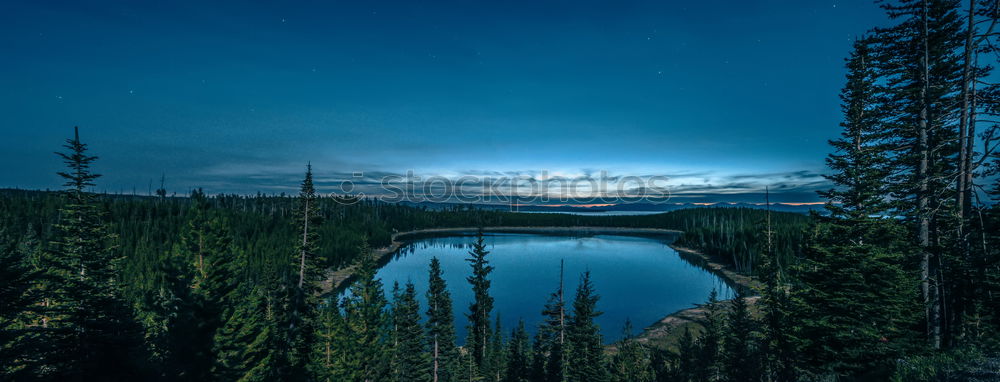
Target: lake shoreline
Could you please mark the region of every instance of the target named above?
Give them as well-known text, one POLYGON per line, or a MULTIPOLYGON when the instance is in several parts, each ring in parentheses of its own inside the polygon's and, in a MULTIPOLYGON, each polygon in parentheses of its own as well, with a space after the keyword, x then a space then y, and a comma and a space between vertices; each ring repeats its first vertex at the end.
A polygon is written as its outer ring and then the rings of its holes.
POLYGON ((749 294, 761 287, 760 282, 747 275, 742 274, 737 272, 731 267, 722 262, 718 258, 705 254, 699 250, 672 244, 668 245, 689 261, 693 262, 719 277, 732 287, 739 287, 744 288, 749 294))
MULTIPOLYGON (((689 308, 683 309, 670 314, 643 329, 635 338, 642 344, 659 348, 676 350, 676 343, 681 334, 681 330, 687 327, 695 337, 702 329, 700 322, 705 318, 708 304, 699 304, 689 308)), ((739 287, 745 289, 749 295, 760 289, 761 283, 749 276, 741 274, 717 259, 698 250, 671 244, 670 247, 688 260, 700 266, 724 280, 731 287, 739 287)), ((718 301, 717 304, 720 311, 725 311, 732 303, 732 299, 718 301)), ((746 299, 750 307, 756 306, 760 297, 750 295, 746 299)), ((617 351, 616 344, 610 344, 605 347, 607 351, 613 353, 617 351)))
MULTIPOLYGON (((596 235, 652 236, 672 236, 679 235, 683 231, 651 228, 608 227, 572 226, 567 227, 547 226, 499 226, 495 227, 483 227, 482 232, 487 233, 512 233, 591 236, 596 235)), ((377 262, 382 263, 399 250, 404 244, 424 238, 443 236, 473 236, 479 233, 480 228, 474 227, 456 227, 452 228, 436 228, 407 231, 394 233, 389 246, 371 250, 377 262)), ((328 276, 321 286, 321 294, 325 295, 340 290, 354 275, 358 265, 353 264, 346 267, 328 272, 328 276)))
MULTIPOLYGON (((502 233, 545 234, 567 236, 617 235, 626 236, 666 236, 675 237, 683 231, 649 228, 572 226, 568 227, 543 226, 539 227, 510 226, 482 227, 483 233, 502 233)), ((671 345, 672 334, 685 326, 694 325, 695 333, 701 327, 696 322, 704 317, 705 305, 701 304, 671 313, 644 328, 636 338, 639 342, 655 346, 667 347, 671 345)), ((685 261, 702 268, 718 277, 732 287, 741 287, 751 291, 756 290, 759 286, 759 282, 751 277, 739 273, 718 259, 691 248, 676 245, 671 242, 666 245, 675 250, 685 261)), ((372 250, 377 262, 384 263, 407 243, 426 238, 448 236, 475 236, 481 229, 474 227, 457 227, 423 229, 393 233, 390 245, 372 250)), ((353 278, 357 265, 350 266, 328 272, 328 276, 322 286, 322 293, 326 295, 340 292, 353 278)), ((731 300, 722 300, 719 304, 729 304, 731 300)), ((614 343, 606 346, 613 352, 614 343)), ((751 303, 756 302, 756 297, 750 297, 751 303)))

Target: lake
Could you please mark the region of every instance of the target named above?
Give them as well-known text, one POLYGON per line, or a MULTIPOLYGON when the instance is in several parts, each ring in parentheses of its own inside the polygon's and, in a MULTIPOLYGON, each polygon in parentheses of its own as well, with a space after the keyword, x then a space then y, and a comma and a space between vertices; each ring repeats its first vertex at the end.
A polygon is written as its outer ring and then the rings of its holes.
MULTIPOLYGON (((565 260, 565 284, 568 311, 581 274, 588 270, 600 298, 598 308, 605 313, 596 319, 607 343, 620 339, 625 319, 631 319, 636 334, 645 327, 672 313, 705 301, 713 288, 719 291, 721 299, 729 297, 733 293, 720 278, 684 260, 667 244, 670 239, 647 237, 602 235, 583 237, 534 234, 513 234, 495 233, 484 236, 491 253, 486 257, 495 268, 491 276, 491 295, 495 298, 494 315, 499 314, 506 335, 522 318, 532 334, 542 319, 541 312, 548 296, 558 288, 560 261, 565 260)), ((421 312, 426 312, 425 293, 427 289, 429 261, 433 257, 439 258, 454 304, 457 335, 460 344, 464 343, 467 320, 464 316, 473 297, 471 289, 465 278, 471 273, 466 258, 475 238, 468 235, 419 239, 405 246, 376 273, 381 278, 388 296, 395 281, 402 287, 409 279, 415 284, 420 298, 421 312)))

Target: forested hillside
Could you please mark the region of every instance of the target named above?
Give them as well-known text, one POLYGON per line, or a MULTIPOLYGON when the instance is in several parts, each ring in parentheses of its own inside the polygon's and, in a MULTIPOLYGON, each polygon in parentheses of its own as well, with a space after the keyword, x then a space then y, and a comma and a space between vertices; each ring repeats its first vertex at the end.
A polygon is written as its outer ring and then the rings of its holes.
MULTIPOLYGON (((198 190, 188 197, 152 197, 90 194, 86 191, 99 176, 88 170, 93 158, 78 137, 66 141, 67 190, 61 193, 14 190, 0 192, 1 235, 4 243, 3 270, 16 277, 5 278, 4 290, 11 298, 4 317, 4 348, 10 355, 3 371, 14 378, 48 378, 98 375, 114 379, 137 378, 187 379, 312 378, 323 374, 351 380, 353 364, 334 366, 332 355, 372 364, 370 374, 388 379, 392 347, 382 341, 390 337, 387 325, 403 319, 397 310, 406 308, 411 329, 408 354, 424 347, 419 315, 414 316, 411 288, 393 291, 393 304, 389 304, 379 281, 372 279, 375 264, 368 247, 388 245, 392 232, 435 227, 520 226, 598 226, 685 229, 684 244, 724 254, 738 243, 744 251, 761 246, 765 211, 731 208, 678 211, 660 215, 588 217, 559 214, 528 214, 462 209, 435 211, 365 200, 317 196, 307 171, 301 196, 268 196, 206 195, 198 190), (334 306, 316 299, 316 288, 325 271, 360 262, 359 280, 352 288, 352 298, 334 306), (375 330, 357 339, 344 333, 352 324, 375 330), (49 347, 57 341, 88 342, 84 347, 49 347), (94 359, 88 355, 91 346, 108 357, 94 359), (107 311, 84 309, 94 302, 107 311), (323 367, 313 364, 324 353, 323 367), (352 312, 362 322, 351 323, 352 312)), ((538 362, 551 355, 554 337, 544 337, 557 330, 563 342, 572 321, 582 326, 578 341, 592 341, 589 357, 604 357, 599 333, 582 310, 597 311, 593 290, 583 290, 578 314, 570 315, 561 290, 545 313, 561 317, 541 330, 532 350, 523 327, 513 333, 509 344, 490 325, 490 307, 479 317, 480 337, 470 338, 469 346, 480 346, 480 356, 464 360, 497 373, 510 367, 529 373, 528 359, 538 362), (499 365, 508 346, 522 365, 499 365)), ((794 235, 807 219, 799 214, 775 214, 776 226, 794 235)), ((444 312, 425 312, 443 327, 452 327, 450 307, 444 312)), ((488 271, 480 271, 481 297, 488 300, 488 271)), ((490 269, 481 241, 473 252, 481 257, 481 269, 490 269)), ((438 280, 435 299, 447 299, 448 289, 438 280)), ((557 372, 535 364, 537 376, 557 372)), ((440 373, 453 375, 464 369, 454 365, 440 373)), ((459 363, 458 352, 446 362, 459 363)), ((782 237, 792 244, 795 236, 782 237)), ((592 359, 581 364, 603 363, 592 359)))
MULTIPOLYGON (((702 249, 724 261, 752 264, 762 242, 765 211, 746 208, 701 208, 654 215, 632 216, 582 216, 562 214, 531 214, 469 209, 433 210, 351 198, 317 197, 316 202, 317 213, 323 221, 312 229, 317 235, 317 253, 323 267, 336 269, 357 262, 358 248, 364 244, 376 248, 388 245, 393 233, 425 228, 509 226, 582 226, 664 228, 684 231, 677 244, 702 249)), ((191 197, 156 197, 113 195, 95 195, 95 200, 106 213, 105 220, 116 237, 113 251, 124 260, 123 281, 132 288, 131 295, 156 287, 158 265, 180 248, 184 235, 203 220, 216 220, 230 231, 233 250, 254 255, 247 271, 253 275, 262 272, 265 263, 281 258, 294 249, 296 197, 287 196, 205 195, 197 190, 191 197)), ((46 251, 54 235, 53 229, 67 200, 62 194, 53 192, 14 190, 0 190, 0 219, 6 239, 17 243, 20 250, 37 254, 46 251)), ((785 257, 793 256, 808 218, 803 215, 788 213, 773 213, 777 240, 785 257)))

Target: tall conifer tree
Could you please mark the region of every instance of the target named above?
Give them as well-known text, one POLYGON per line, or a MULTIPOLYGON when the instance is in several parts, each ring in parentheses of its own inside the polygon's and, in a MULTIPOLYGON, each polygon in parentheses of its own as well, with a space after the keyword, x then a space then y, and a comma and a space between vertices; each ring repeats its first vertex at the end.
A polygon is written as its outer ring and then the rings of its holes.
POLYGON ((435 257, 430 261, 429 280, 429 285, 426 297, 428 304, 426 328, 427 328, 427 338, 430 355, 431 382, 452 382, 457 380, 459 371, 458 350, 455 344, 455 337, 454 320, 451 296, 444 279, 439 260, 435 257))
POLYGON ((567 326, 569 349, 567 358, 568 370, 567 380, 573 382, 599 382, 609 380, 603 354, 604 350, 602 337, 598 326, 593 320, 603 313, 597 310, 597 302, 599 298, 595 290, 588 271, 582 274, 573 303, 573 310, 567 326))
POLYGON ((869 41, 862 40, 855 43, 855 50, 847 61, 848 80, 842 94, 844 118, 842 138, 831 142, 836 150, 827 161, 833 173, 828 177, 836 187, 821 194, 830 200, 827 204, 828 216, 816 216, 800 261, 795 267, 797 287, 793 292, 793 319, 803 347, 804 367, 810 373, 856 377, 864 373, 886 373, 894 359, 911 348, 914 336, 910 329, 914 323, 913 311, 921 311, 915 301, 917 293, 916 281, 906 269, 915 247, 907 237, 907 230, 895 219, 885 217, 894 207, 885 198, 891 167, 887 166, 886 146, 897 138, 885 135, 884 121, 879 114, 882 109, 877 94, 877 74, 871 65, 872 57, 869 41))
POLYGON ((516 329, 512 331, 510 339, 507 344, 506 368, 503 380, 505 382, 526 382, 530 381, 530 347, 529 338, 523 320, 520 320, 516 329))
POLYGON ((65 204, 60 210, 60 221, 54 226, 58 232, 49 252, 39 260, 44 274, 43 282, 39 285, 41 312, 42 340, 47 346, 42 362, 35 371, 46 378, 69 379, 94 378, 118 379, 134 377, 138 374, 135 362, 139 352, 141 330, 123 296, 122 286, 118 278, 122 260, 112 249, 114 239, 103 220, 103 211, 89 190, 100 175, 91 172, 91 166, 98 157, 87 154, 87 145, 80 140, 78 131, 75 127, 73 138, 66 141, 67 152, 57 153, 67 166, 67 170, 58 174, 65 180, 65 204))
POLYGON ((474 298, 469 307, 467 315, 469 322, 466 346, 477 368, 484 370, 491 334, 490 318, 492 313, 494 299, 489 294, 490 284, 489 275, 494 269, 486 258, 489 253, 481 231, 473 244, 473 248, 469 253, 470 257, 465 260, 470 263, 472 270, 472 275, 468 276, 467 280, 472 287, 474 298))
POLYGON ((389 368, 390 350, 387 335, 389 333, 387 307, 382 281, 376 278, 376 261, 370 248, 365 243, 360 249, 360 260, 357 273, 357 279, 351 287, 351 295, 342 302, 347 330, 351 333, 350 349, 354 349, 350 356, 355 359, 344 364, 353 366, 353 370, 343 370, 351 376, 344 380, 364 382, 382 381, 389 378, 389 368))
MULTIPOLYGON (((705 316, 700 323, 704 327, 704 331, 698 338, 693 364, 692 374, 695 380, 717 380, 720 374, 721 350, 724 320, 718 299, 718 293, 714 288, 710 293, 705 308, 705 316)), ((682 353, 681 357, 688 357, 682 353)))
MULTIPOLYGON (((26 260, 26 254, 15 250, 15 246, 11 243, 0 243, 0 359, 6 360, 0 366, 0 380, 9 380, 28 379, 30 375, 25 375, 25 367, 37 350, 35 337, 28 326, 29 313, 36 301, 32 287, 37 280, 38 272, 32 269, 26 260)), ((3 232, 0 232, 0 240, 4 239, 3 232)))
POLYGON ((428 359, 425 349, 426 342, 420 320, 419 305, 416 299, 416 291, 413 283, 408 281, 402 292, 397 294, 392 307, 393 329, 395 337, 393 340, 394 381, 403 382, 424 382, 429 380, 428 359))
POLYGON ((758 322, 751 316, 747 301, 742 291, 738 291, 733 301, 731 309, 728 315, 723 344, 724 355, 723 360, 722 375, 724 381, 759 381, 763 377, 761 367, 760 351, 757 339, 758 329, 758 322))
POLYGON ((297 201, 296 226, 299 235, 296 245, 296 252, 291 261, 293 273, 289 278, 295 284, 286 286, 291 298, 287 303, 284 322, 278 322, 285 334, 285 339, 288 343, 290 368, 298 375, 292 377, 296 379, 304 379, 300 372, 306 369, 315 342, 314 334, 317 314, 319 283, 323 277, 323 269, 317 253, 319 236, 318 229, 322 221, 319 211, 317 194, 313 182, 311 163, 307 168, 297 201))
POLYGON ((919 250, 917 257, 921 280, 920 287, 925 307, 926 336, 930 345, 938 349, 948 335, 944 315, 944 295, 950 281, 943 278, 947 270, 940 267, 947 262, 947 249, 941 246, 949 240, 946 234, 954 232, 954 221, 945 218, 953 214, 955 192, 950 188, 957 177, 959 115, 962 68, 959 51, 965 42, 956 0, 903 0, 882 5, 899 23, 894 27, 879 31, 880 82, 888 84, 887 102, 879 106, 889 114, 885 121, 891 135, 894 151, 891 158, 894 164, 892 182, 897 212, 905 215, 913 231, 912 241, 919 250))
POLYGON ((648 350, 640 343, 636 339, 633 334, 632 325, 630 320, 626 320, 623 330, 623 338, 617 344, 617 348, 618 352, 612 356, 610 367, 611 382, 650 382, 654 381, 655 376, 650 363, 650 356, 648 350))

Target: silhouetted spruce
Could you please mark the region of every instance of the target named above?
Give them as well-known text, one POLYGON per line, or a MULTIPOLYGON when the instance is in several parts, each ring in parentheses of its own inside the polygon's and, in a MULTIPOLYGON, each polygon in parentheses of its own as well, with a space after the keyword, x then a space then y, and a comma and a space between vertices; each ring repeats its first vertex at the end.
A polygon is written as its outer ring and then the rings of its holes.
POLYGON ((474 298, 469 307, 469 311, 466 315, 469 321, 467 329, 468 334, 465 346, 477 368, 481 371, 488 368, 486 364, 487 356, 491 334, 490 318, 492 314, 493 300, 489 293, 490 284, 489 275, 494 269, 486 258, 489 253, 486 247, 482 233, 480 232, 467 259, 472 269, 472 274, 466 278, 473 290, 474 298))
POLYGON ((289 350, 288 354, 290 367, 296 375, 290 377, 300 380, 307 378, 302 373, 310 363, 310 358, 315 340, 315 329, 317 313, 319 285, 324 276, 324 268, 317 252, 319 236, 318 229, 322 223, 318 205, 318 199, 313 182, 312 166, 308 165, 299 193, 295 214, 295 226, 297 234, 294 254, 291 258, 290 274, 286 280, 289 294, 283 322, 279 323, 289 350))
POLYGON ((460 370, 458 349, 455 344, 455 334, 451 295, 443 278, 439 260, 435 257, 431 259, 429 274, 429 286, 425 296, 429 306, 426 312, 427 345, 430 355, 429 360, 430 364, 431 382, 457 382, 460 370))
MULTIPOLYGON (((38 352, 39 343, 30 326, 30 311, 37 302, 32 287, 40 274, 27 263, 28 253, 17 251, 14 241, 0 243, 0 359, 5 360, 0 368, 0 379, 5 380, 29 379, 31 376, 25 368, 38 352)), ((0 240, 6 240, 1 231, 0 240)))
POLYGON ((428 354, 426 353, 424 333, 420 320, 419 305, 416 299, 416 291, 414 285, 408 281, 402 293, 396 292, 392 307, 393 335, 392 355, 393 359, 393 375, 392 380, 400 382, 424 382, 430 380, 431 374, 428 368, 428 354))
POLYGON ((842 93, 844 120, 842 137, 830 143, 837 149, 827 160, 832 172, 828 177, 837 187, 822 194, 829 199, 827 216, 815 216, 802 257, 793 269, 796 277, 789 310, 793 319, 788 330, 798 336, 805 370, 813 374, 834 374, 847 377, 856 377, 865 373, 884 374, 891 370, 893 360, 912 349, 914 314, 922 311, 914 299, 917 294, 916 278, 907 269, 913 257, 921 257, 903 224, 890 216, 893 207, 886 196, 891 190, 883 121, 879 119, 881 105, 875 92, 877 79, 869 40, 858 40, 848 63, 848 82, 842 93))
POLYGON ((389 339, 389 317, 382 282, 375 278, 376 264, 370 249, 366 246, 361 246, 359 253, 361 259, 356 273, 357 279, 351 287, 351 295, 342 302, 344 319, 350 338, 345 347, 345 356, 352 358, 343 364, 352 368, 337 371, 344 381, 379 381, 389 379, 390 344, 389 339))
POLYGON ((567 325, 567 333, 569 345, 567 355, 567 381, 574 382, 596 382, 607 381, 609 377, 607 373, 602 336, 599 327, 593 320, 603 312, 597 311, 597 302, 599 298, 590 279, 590 271, 582 273, 573 303, 573 310, 567 325))
POLYGON ((737 294, 732 301, 732 306, 728 312, 726 324, 724 331, 722 369, 722 381, 760 381, 763 376, 760 348, 758 339, 759 329, 759 324, 751 315, 746 298, 742 290, 737 290, 737 294))
POLYGON ((47 252, 40 258, 39 265, 44 275, 38 286, 40 339, 45 348, 40 350, 38 363, 32 366, 37 377, 56 379, 115 379, 136 378, 139 374, 137 357, 142 357, 141 344, 142 328, 133 320, 133 312, 123 297, 124 292, 119 277, 122 258, 113 250, 115 238, 107 229, 102 208, 88 190, 99 176, 89 169, 97 157, 87 154, 87 145, 82 143, 76 128, 74 137, 66 141, 67 152, 58 154, 67 166, 67 170, 58 174, 65 180, 63 195, 66 203, 59 209, 60 219, 54 226, 57 232, 47 252))
POLYGON ((633 332, 632 325, 630 320, 626 320, 623 330, 623 337, 617 344, 617 353, 612 355, 609 370, 612 382, 652 382, 656 379, 651 364, 650 355, 648 349, 636 340, 633 332))
POLYGON ((506 350, 506 361, 503 382, 530 382, 530 357, 531 345, 525 327, 523 320, 519 320, 517 328, 512 330, 510 339, 507 343, 506 350))

